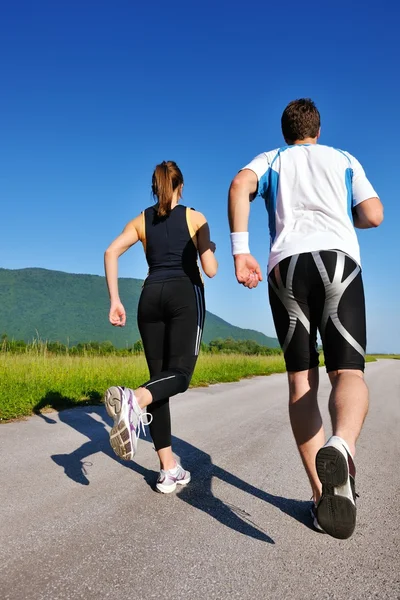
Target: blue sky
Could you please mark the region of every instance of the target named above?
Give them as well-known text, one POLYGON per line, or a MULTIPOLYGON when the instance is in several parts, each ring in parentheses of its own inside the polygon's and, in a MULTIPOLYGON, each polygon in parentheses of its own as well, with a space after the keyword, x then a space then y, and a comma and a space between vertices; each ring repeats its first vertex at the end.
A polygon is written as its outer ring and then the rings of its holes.
MULTIPOLYGON (((0 105, 0 193, 2 225, 0 240, 0 267, 16 269, 34 266, 78 273, 103 274, 103 251, 128 221, 152 202, 150 194, 151 175, 155 165, 162 160, 176 160, 185 176, 184 202, 204 213, 209 221, 220 265, 218 277, 206 283, 207 308, 232 323, 274 335, 265 282, 252 292, 236 284, 233 272, 226 212, 227 189, 235 173, 258 153, 281 146, 280 117, 283 109, 292 98, 313 97, 323 117, 321 143, 348 150, 359 159, 385 205, 385 222, 379 229, 359 233, 366 291, 370 351, 400 351, 399 256, 398 142, 400 127, 398 64, 400 57, 397 26, 400 10, 394 2, 368 6, 362 2, 308 3, 226 2, 157 2, 70 0, 3 3, 0 21, 1 86, 0 105)), ((250 249, 265 268, 269 244, 266 211, 260 198, 253 203, 250 226, 250 249)), ((120 259, 120 276, 144 278, 147 269, 141 248, 135 247, 120 259)))

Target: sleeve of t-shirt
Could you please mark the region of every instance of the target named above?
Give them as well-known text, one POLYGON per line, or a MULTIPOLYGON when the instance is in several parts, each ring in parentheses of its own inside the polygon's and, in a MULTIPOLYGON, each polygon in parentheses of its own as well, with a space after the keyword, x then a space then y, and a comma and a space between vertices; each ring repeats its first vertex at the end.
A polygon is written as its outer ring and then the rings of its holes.
POLYGON ((348 155, 349 156, 353 173, 352 178, 352 203, 353 207, 370 198, 379 197, 372 185, 367 178, 363 168, 359 162, 355 157, 348 155))
POLYGON ((262 153, 257 156, 249 163, 240 170, 248 169, 252 170, 256 175, 259 182, 263 176, 268 170, 269 166, 269 162, 268 157, 266 153, 262 153))
POLYGON ((270 157, 271 153, 262 153, 255 157, 251 162, 241 169, 250 169, 256 174, 258 181, 257 195, 264 197, 267 192, 269 179, 267 175, 270 167, 270 157))

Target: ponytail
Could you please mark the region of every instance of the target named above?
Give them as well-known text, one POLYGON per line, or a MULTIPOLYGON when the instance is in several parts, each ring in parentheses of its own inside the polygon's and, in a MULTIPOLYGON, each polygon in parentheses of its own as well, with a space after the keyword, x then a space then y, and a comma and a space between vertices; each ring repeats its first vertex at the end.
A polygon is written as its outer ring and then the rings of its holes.
POLYGON ((156 166, 152 178, 152 192, 154 197, 157 198, 158 204, 158 216, 163 217, 168 216, 171 210, 171 206, 174 192, 178 186, 183 185, 183 177, 179 168, 175 162, 171 161, 163 161, 162 163, 156 166))

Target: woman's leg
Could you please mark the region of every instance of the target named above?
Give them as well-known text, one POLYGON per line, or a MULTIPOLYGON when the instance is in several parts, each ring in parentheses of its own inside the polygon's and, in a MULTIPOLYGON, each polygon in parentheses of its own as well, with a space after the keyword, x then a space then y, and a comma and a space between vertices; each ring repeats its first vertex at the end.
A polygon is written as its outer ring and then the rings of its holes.
MULTIPOLYGON (((158 455, 161 469, 168 470, 174 467, 176 462, 172 452, 171 443, 171 418, 170 413, 169 398, 164 398, 155 403, 151 403, 146 406, 146 412, 150 413, 153 418, 149 426, 150 432, 154 445, 156 451, 158 455)), ((147 359, 150 374, 153 378, 163 371, 163 360, 155 360, 147 359)), ((140 388, 134 392, 139 402, 140 390, 146 388, 140 388)))
POLYGON ((109 388, 104 398, 108 414, 114 419, 114 426, 110 433, 110 442, 117 455, 126 460, 132 459, 135 454, 140 424, 142 419, 141 410, 145 408, 152 413, 151 434, 163 469, 168 470, 174 461, 171 446, 171 429, 169 409, 169 397, 185 391, 189 385, 199 351, 205 314, 203 290, 186 279, 145 285, 140 299, 138 311, 138 323, 151 376, 150 380, 135 391, 116 387, 109 388))
MULTIPOLYGON (((199 352, 204 322, 205 312, 204 295, 202 287, 193 285, 188 279, 166 281, 163 285, 163 306, 166 326, 163 350, 163 363, 164 369, 135 391, 135 395, 141 408, 186 391, 190 382, 199 352)), ((145 347, 152 348, 151 353, 161 351, 160 344, 154 341, 154 336, 147 335, 147 342, 143 341, 145 347)), ((146 329, 150 326, 146 324, 146 329)))
MULTIPOLYGON (((175 466, 176 462, 173 456, 171 445, 171 426, 169 408, 169 402, 164 399, 187 390, 195 367, 200 346, 205 314, 204 297, 202 288, 195 288, 187 279, 179 281, 165 282, 163 290, 164 308, 169 318, 166 324, 163 352, 162 370, 160 370, 161 360, 150 360, 150 353, 153 357, 157 350, 154 346, 154 336, 148 336, 147 325, 144 326, 144 336, 146 340, 142 338, 145 349, 149 352, 148 359, 151 378, 144 386, 134 391, 135 395, 141 408, 144 408, 153 415, 153 421, 150 427, 153 440, 160 459, 161 469, 168 470, 175 466)), ((158 343, 158 352, 161 347, 158 343)))
MULTIPOLYGON (((166 327, 159 309, 161 298, 162 284, 150 284, 143 289, 138 309, 138 325, 151 378, 157 377, 166 367, 164 360, 166 327)), ((155 403, 151 403, 152 398, 149 392, 150 404, 142 403, 144 387, 135 391, 135 396, 142 409, 146 405, 146 411, 151 414, 153 418, 149 426, 151 436, 160 461, 160 469, 169 470, 175 466, 175 460, 172 453, 171 444, 171 422, 168 396, 155 403)))

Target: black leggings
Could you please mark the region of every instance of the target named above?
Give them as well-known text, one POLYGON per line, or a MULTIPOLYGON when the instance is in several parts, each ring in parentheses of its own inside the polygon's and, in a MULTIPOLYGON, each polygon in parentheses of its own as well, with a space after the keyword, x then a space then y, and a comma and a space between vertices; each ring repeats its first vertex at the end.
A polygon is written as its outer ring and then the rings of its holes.
POLYGON ((169 398, 187 390, 194 370, 201 343, 205 314, 204 291, 202 285, 195 285, 186 277, 146 283, 143 288, 138 307, 138 324, 149 369, 151 379, 142 385, 151 392, 154 401, 145 409, 153 415, 150 431, 156 451, 171 445, 171 425, 169 405, 169 398))

